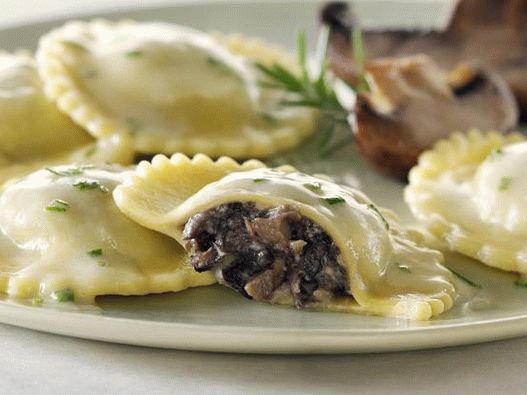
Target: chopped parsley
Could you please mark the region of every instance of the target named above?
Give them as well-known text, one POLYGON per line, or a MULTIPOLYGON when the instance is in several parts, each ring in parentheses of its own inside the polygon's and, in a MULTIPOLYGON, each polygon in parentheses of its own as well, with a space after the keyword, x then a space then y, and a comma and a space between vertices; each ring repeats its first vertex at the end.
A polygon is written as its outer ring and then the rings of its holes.
POLYGON ((500 148, 496 148, 495 150, 494 148, 488 156, 489 159, 494 160, 501 156, 503 154, 503 150, 500 148))
POLYGON ((254 178, 253 181, 255 183, 262 183, 267 181, 266 179, 262 178, 254 178))
POLYGON ((64 212, 68 209, 70 208, 70 204, 64 200, 56 199, 49 205, 46 208, 47 211, 56 212, 64 212))
POLYGON ((132 50, 125 53, 125 57, 128 58, 133 59, 141 57, 143 54, 144 53, 140 50, 132 50))
POLYGON ((87 255, 91 257, 97 257, 102 256, 103 252, 101 248, 97 248, 99 249, 94 249, 87 252, 87 255))
POLYGON ((374 204, 370 203, 367 205, 368 209, 369 209, 375 212, 381 219, 387 231, 388 230, 390 229, 390 226, 388 222, 384 216, 380 211, 374 204))
POLYGON ((142 128, 142 123, 136 119, 131 117, 127 117, 125 120, 126 123, 130 130, 132 134, 134 134, 139 130, 142 128))
POLYGON ((527 279, 522 277, 519 277, 514 283, 516 287, 521 288, 527 288, 527 279))
POLYGON ((84 76, 85 78, 90 79, 96 77, 98 75, 98 71, 93 69, 88 71, 84 74, 84 76))
POLYGON ((31 304, 34 306, 41 306, 43 303, 43 299, 39 297, 36 297, 31 300, 31 304))
POLYGON ((506 191, 510 186, 513 180, 513 178, 511 177, 502 177, 500 180, 499 187, 498 187, 500 191, 506 191))
POLYGON ((398 265, 398 269, 403 272, 410 273, 411 273, 411 269, 406 265, 398 265))
POLYGON ((76 188, 81 191, 88 190, 98 189, 100 191, 104 193, 108 193, 109 189, 105 186, 101 184, 97 181, 88 181, 84 180, 82 181, 78 181, 73 184, 73 187, 76 188))
POLYGON ((73 302, 75 299, 74 291, 70 288, 65 288, 67 289, 60 290, 52 293, 52 298, 58 302, 62 303, 67 302, 73 302))
POLYGON ((262 112, 264 113, 261 113, 261 118, 267 123, 271 125, 275 125, 279 122, 278 118, 271 114, 266 112, 262 112))
POLYGON ((314 183, 304 183, 303 186, 307 189, 311 191, 316 193, 320 193, 322 190, 322 186, 321 184, 317 182, 312 182, 314 183))
POLYGON ((226 74, 233 75, 235 75, 234 71, 227 65, 223 62, 214 57, 210 56, 207 56, 206 60, 208 64, 216 68, 220 71, 226 74))
POLYGON ((86 47, 79 43, 74 41, 68 40, 63 40, 62 39, 61 44, 71 49, 73 49, 79 51, 87 51, 86 47))
POLYGON ((80 166, 76 166, 64 169, 59 169, 47 167, 45 170, 53 174, 58 176, 62 176, 66 177, 79 175, 84 173, 84 170, 94 168, 94 166, 92 165, 84 165, 80 166))
POLYGON ((95 144, 94 146, 90 148, 85 151, 84 156, 85 158, 89 158, 93 156, 96 152, 97 151, 97 147, 95 144))
POLYGON ((335 205, 340 204, 345 202, 345 199, 337 196, 338 197, 334 197, 322 198, 323 202, 324 201, 330 205, 335 205))
POLYGON ((446 267, 448 270, 458 278, 467 284, 475 288, 477 288, 481 289, 482 287, 480 284, 476 283, 465 276, 455 271, 448 267, 446 267))

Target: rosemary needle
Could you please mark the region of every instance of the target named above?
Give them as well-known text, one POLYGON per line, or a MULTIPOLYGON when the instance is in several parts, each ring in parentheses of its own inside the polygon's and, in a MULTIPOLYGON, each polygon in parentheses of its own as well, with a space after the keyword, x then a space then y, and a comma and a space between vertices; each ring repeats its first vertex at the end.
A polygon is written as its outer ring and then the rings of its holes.
MULTIPOLYGON (((296 94, 297 98, 288 98, 281 101, 281 106, 300 107, 308 107, 318 109, 321 115, 320 126, 320 138, 317 145, 321 158, 327 158, 353 141, 352 136, 347 136, 337 142, 332 143, 334 139, 335 131, 338 125, 347 125, 348 112, 339 102, 333 86, 334 77, 328 72, 327 47, 329 38, 329 27, 324 27, 319 36, 317 46, 317 73, 313 78, 310 74, 307 64, 308 55, 305 32, 299 31, 297 38, 297 59, 300 71, 298 75, 278 63, 267 65, 257 61, 255 65, 266 78, 260 82, 261 86, 296 94)), ((361 71, 365 62, 365 58, 361 32, 355 28, 352 36, 355 60, 361 71)), ((350 87, 356 91, 368 90, 367 82, 362 75, 357 87, 350 87)))

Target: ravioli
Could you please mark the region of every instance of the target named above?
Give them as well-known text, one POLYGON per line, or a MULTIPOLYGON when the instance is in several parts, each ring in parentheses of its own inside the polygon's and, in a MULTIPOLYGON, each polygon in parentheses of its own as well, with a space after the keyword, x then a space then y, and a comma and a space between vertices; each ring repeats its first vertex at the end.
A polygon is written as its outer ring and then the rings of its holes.
POLYGON ((391 212, 378 208, 361 192, 335 183, 325 178, 306 175, 288 167, 270 169, 253 160, 238 167, 231 159, 223 158, 216 162, 200 154, 192 160, 178 153, 170 159, 158 154, 151 163, 142 162, 114 192, 114 198, 119 208, 128 216, 142 225, 172 237, 188 250, 190 264, 199 272, 214 272, 219 282, 232 288, 247 297, 265 302, 328 310, 401 317, 418 320, 426 320, 451 308, 458 294, 451 273, 441 265, 442 253, 418 245, 419 235, 402 229, 391 212))
POLYGON ((525 171, 527 164, 527 143, 521 135, 515 134, 504 136, 496 132, 483 133, 477 130, 471 130, 466 136, 458 133, 452 135, 449 139, 441 141, 431 150, 424 153, 420 158, 418 164, 409 174, 409 185, 405 191, 405 199, 417 219, 426 225, 433 234, 445 241, 450 249, 472 257, 490 266, 504 270, 527 274, 527 226, 524 213, 527 208, 527 176, 525 171))
POLYGON ((112 22, 99 20, 90 22, 71 22, 49 33, 41 39, 37 53, 39 69, 48 97, 57 103, 58 107, 94 136, 99 138, 118 132, 133 134, 135 151, 146 154, 182 152, 188 154, 204 153, 213 156, 229 155, 238 158, 265 157, 277 151, 294 147, 314 131, 317 114, 313 109, 285 107, 279 103, 292 95, 260 86, 259 80, 261 76, 253 61, 271 62, 280 59, 290 63, 289 56, 275 48, 234 36, 230 38, 219 35, 214 36, 181 26, 165 23, 112 22))
POLYGON ((210 273, 196 273, 186 262, 184 249, 175 241, 157 232, 144 228, 122 214, 116 206, 112 198, 112 191, 122 180, 125 168, 118 166, 69 165, 49 167, 7 184, 0 193, 0 292, 8 293, 9 297, 40 300, 74 301, 79 304, 92 303, 97 295, 139 295, 181 290, 190 287, 210 284, 215 281, 210 273))
POLYGON ((49 101, 44 95, 34 60, 29 54, 21 53, 12 54, 0 51, 0 120, 0 155, 10 161, 17 162, 32 160, 60 154, 92 142, 93 138, 58 110, 53 102, 49 101))

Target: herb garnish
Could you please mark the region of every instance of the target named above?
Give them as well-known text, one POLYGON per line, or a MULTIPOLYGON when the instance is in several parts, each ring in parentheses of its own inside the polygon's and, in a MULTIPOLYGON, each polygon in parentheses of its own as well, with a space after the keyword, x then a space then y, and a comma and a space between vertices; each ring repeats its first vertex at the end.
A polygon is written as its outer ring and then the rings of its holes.
POLYGON ((517 286, 515 287, 523 288, 527 288, 527 279, 523 278, 524 277, 520 277, 513 283, 517 286))
POLYGON ((101 248, 97 248, 99 249, 94 249, 87 252, 87 255, 91 257, 97 257, 102 256, 103 252, 101 248))
POLYGON ((262 178, 254 178, 253 181, 255 183, 262 183, 267 181, 266 179, 262 178))
POLYGON ((330 205, 334 205, 342 203, 346 202, 345 201, 345 199, 337 196, 338 197, 333 197, 323 198, 321 199, 330 205))
POLYGON ((320 183, 316 182, 311 182, 313 183, 304 183, 303 186, 307 189, 313 192, 317 193, 321 192, 322 188, 322 186, 320 183))
POLYGON ((352 33, 352 42, 353 58, 356 65, 359 69, 360 73, 359 80, 355 89, 358 92, 369 92, 370 88, 368 83, 365 77, 364 70, 364 66, 366 61, 366 57, 363 43, 362 32, 359 27, 354 27, 352 33))
POLYGON ((403 272, 410 273, 411 273, 411 269, 406 265, 398 265, 398 269, 403 272))
POLYGON ((94 69, 87 71, 84 75, 85 78, 90 79, 96 77, 98 75, 98 71, 94 69))
POLYGON ((43 299, 39 297, 36 297, 31 300, 31 304, 34 306, 41 306, 43 303, 43 299))
POLYGON ((45 170, 55 175, 67 177, 72 176, 83 174, 84 170, 94 168, 94 166, 92 165, 81 165, 83 166, 79 166, 67 168, 63 170, 61 169, 56 169, 48 167, 45 168, 45 170))
POLYGON ((84 181, 78 181, 73 184, 73 187, 76 188, 81 191, 88 190, 98 189, 100 191, 104 193, 108 193, 109 189, 105 186, 101 184, 97 181, 88 181, 82 180, 84 181))
POLYGON ((257 61, 255 65, 267 79, 260 82, 261 86, 272 89, 281 90, 295 94, 299 97, 295 99, 288 98, 281 101, 281 105, 296 107, 311 107, 319 110, 321 114, 321 140, 319 148, 324 157, 328 157, 335 151, 350 143, 352 139, 348 137, 337 144, 330 144, 338 124, 347 125, 348 112, 339 102, 333 87, 331 79, 327 72, 328 64, 326 56, 329 37, 329 30, 326 26, 321 32, 318 43, 318 74, 311 78, 307 64, 306 34, 302 31, 297 35, 297 52, 300 75, 297 75, 278 63, 267 65, 257 61))
POLYGON ((208 63, 216 68, 220 71, 226 74, 233 75, 235 75, 234 71, 226 64, 222 61, 212 56, 207 56, 206 60, 207 62, 208 63))
POLYGON ((74 291, 70 288, 65 288, 67 289, 60 290, 52 293, 52 298, 58 302, 62 303, 65 302, 72 302, 75 300, 74 291))
POLYGON ((94 146, 90 148, 85 151, 84 156, 86 158, 88 158, 92 156, 96 153, 97 149, 97 147, 95 144, 94 146))
POLYGON ((45 208, 47 211, 58 212, 65 212, 70 206, 70 204, 63 200, 57 199, 45 208))
POLYGON ((503 155, 503 150, 500 148, 496 148, 495 150, 494 148, 488 156, 489 159, 494 160, 503 155))
POLYGON ((471 286, 475 288, 481 289, 482 287, 480 284, 476 283, 465 276, 457 272, 450 268, 445 266, 448 270, 458 278, 466 283, 471 286))
POLYGON ((144 53, 140 50, 132 50, 125 53, 125 57, 130 58, 132 59, 141 57, 143 54, 144 53))
POLYGON ((261 115, 261 117, 266 123, 274 125, 278 123, 279 121, 275 116, 271 114, 266 112, 262 112, 261 115))
POLYGON ((87 51, 86 47, 79 43, 74 41, 68 40, 63 40, 62 39, 61 44, 71 49, 77 50, 80 51, 87 51))
POLYGON ((389 223, 384 216, 380 211, 374 204, 370 203, 367 205, 368 209, 369 209, 375 212, 381 219, 387 231, 388 229, 389 231, 390 227, 389 223))
POLYGON ((513 180, 513 178, 511 177, 502 177, 500 180, 499 187, 498 187, 500 191, 504 191, 508 189, 513 180))

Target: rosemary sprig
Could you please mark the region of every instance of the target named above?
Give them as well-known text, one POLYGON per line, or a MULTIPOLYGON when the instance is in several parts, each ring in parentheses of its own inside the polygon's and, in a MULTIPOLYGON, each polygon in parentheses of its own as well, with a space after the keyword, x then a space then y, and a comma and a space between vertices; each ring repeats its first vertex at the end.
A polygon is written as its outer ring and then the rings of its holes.
MULTIPOLYGON (((339 125, 348 126, 348 111, 340 103, 333 87, 333 81, 335 77, 331 76, 328 70, 327 48, 329 39, 329 28, 324 26, 318 38, 316 59, 318 67, 316 75, 312 76, 307 65, 308 55, 305 32, 300 31, 297 37, 297 59, 300 71, 298 75, 277 63, 268 65, 258 62, 254 64, 262 73, 267 78, 259 83, 265 88, 281 90, 296 94, 297 98, 288 98, 281 101, 281 106, 306 107, 318 109, 321 115, 320 128, 320 136, 317 146, 321 158, 328 158, 337 151, 350 144, 353 140, 351 135, 334 142, 335 131, 339 125)), ((361 30, 355 29, 352 36, 355 61, 362 72, 365 61, 361 30)), ((351 87, 355 92, 368 90, 366 79, 362 76, 357 87, 351 87)))

